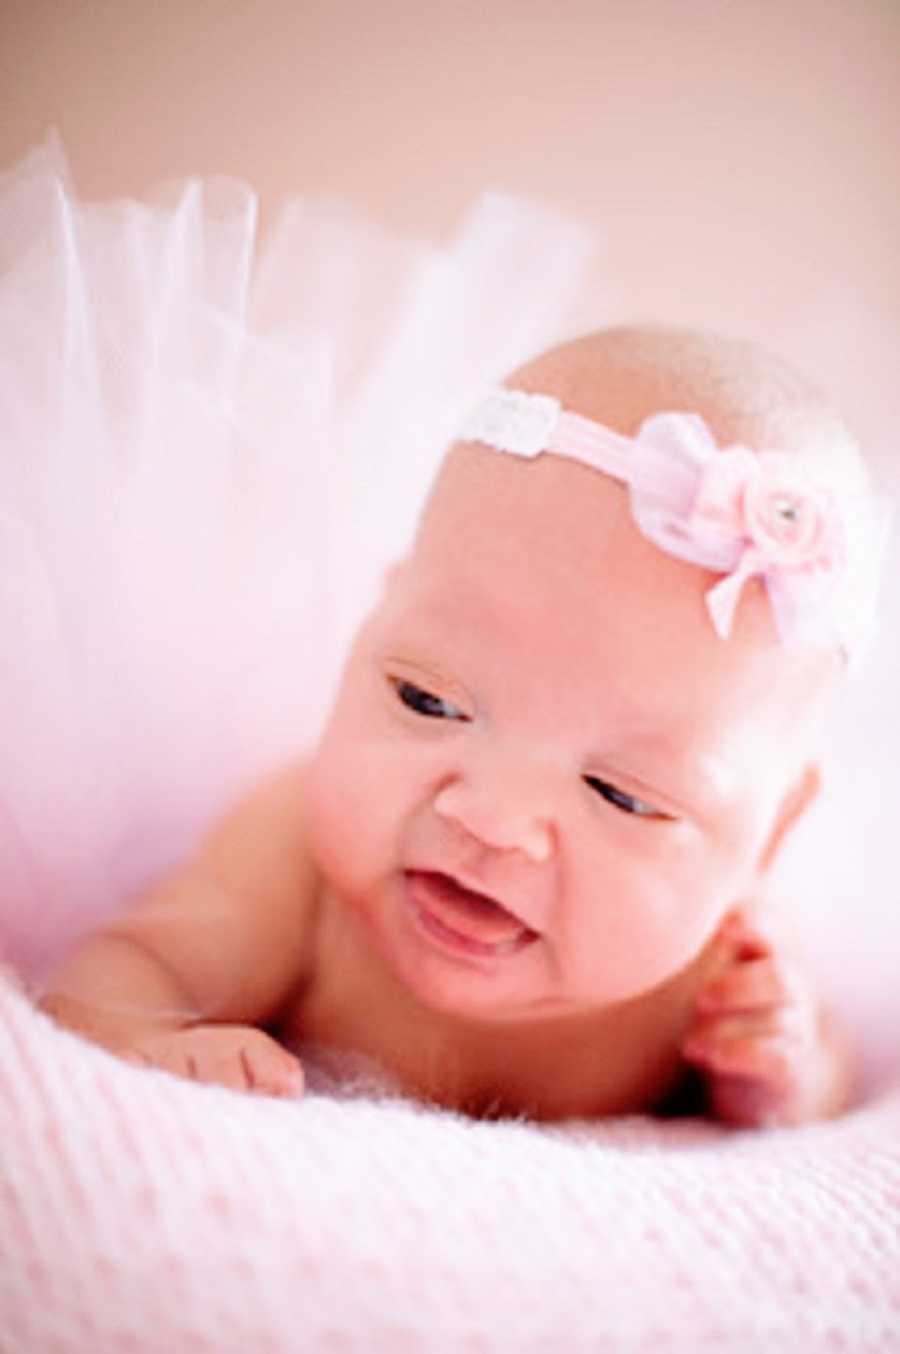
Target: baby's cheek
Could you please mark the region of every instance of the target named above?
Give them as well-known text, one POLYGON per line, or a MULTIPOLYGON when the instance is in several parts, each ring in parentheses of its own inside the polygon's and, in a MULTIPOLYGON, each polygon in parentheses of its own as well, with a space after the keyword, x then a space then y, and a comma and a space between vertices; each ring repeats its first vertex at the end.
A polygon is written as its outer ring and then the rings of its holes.
POLYGON ((358 738, 326 737, 309 765, 305 803, 309 848, 311 856, 325 879, 338 891, 352 894, 364 889, 389 866, 394 847, 396 810, 396 795, 392 786, 390 760, 378 755, 378 748, 358 738))
POLYGON ((607 1000, 626 1000, 644 993, 673 977, 692 962, 710 938, 728 906, 718 871, 704 870, 697 859, 655 861, 652 857, 619 863, 617 871, 607 873, 604 888, 595 891, 594 906, 590 911, 591 944, 583 938, 581 953, 591 964, 595 986, 603 986, 607 1000))
POLYGON ((353 772, 352 760, 345 749, 331 740, 325 739, 308 767, 304 805, 310 854, 321 873, 330 880, 353 866, 360 853, 349 850, 351 842, 365 831, 366 821, 360 788, 353 772))

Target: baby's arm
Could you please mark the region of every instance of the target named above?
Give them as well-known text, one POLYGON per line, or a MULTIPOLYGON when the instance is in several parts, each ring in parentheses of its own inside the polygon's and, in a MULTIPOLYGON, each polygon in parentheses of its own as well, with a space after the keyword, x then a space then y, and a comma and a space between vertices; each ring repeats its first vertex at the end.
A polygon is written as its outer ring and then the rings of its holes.
POLYGON ((99 933, 82 944, 55 975, 41 1005, 58 1022, 124 1056, 200 1080, 285 1094, 297 1093, 303 1083, 299 1061, 257 1027, 272 1019, 309 971, 314 938, 315 884, 302 832, 301 770, 293 769, 261 787, 222 822, 190 862, 99 933))
POLYGON ((848 1102, 851 1085, 851 1062, 847 1045, 817 998, 810 977, 784 951, 770 931, 745 913, 734 913, 720 931, 723 961, 698 994, 694 1021, 682 1046, 683 1057, 703 1074, 710 1111, 724 1121, 748 1127, 796 1124, 837 1114, 848 1102))

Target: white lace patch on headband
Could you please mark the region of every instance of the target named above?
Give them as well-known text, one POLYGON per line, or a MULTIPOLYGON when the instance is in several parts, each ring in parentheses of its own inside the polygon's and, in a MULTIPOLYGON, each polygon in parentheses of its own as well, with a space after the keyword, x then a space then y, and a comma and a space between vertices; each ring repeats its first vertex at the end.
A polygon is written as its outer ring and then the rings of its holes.
POLYGON ((815 476, 796 456, 735 446, 719 449, 701 416, 673 411, 648 417, 632 439, 565 409, 554 397, 501 388, 490 393, 462 428, 461 438, 526 458, 548 453, 572 458, 628 485, 632 515, 641 532, 666 552, 726 576, 707 592, 707 607, 718 635, 727 638, 745 581, 759 576, 766 587, 780 640, 787 645, 806 644, 838 645, 848 657, 857 656, 872 632, 889 518, 887 504, 874 496, 850 492, 815 476))

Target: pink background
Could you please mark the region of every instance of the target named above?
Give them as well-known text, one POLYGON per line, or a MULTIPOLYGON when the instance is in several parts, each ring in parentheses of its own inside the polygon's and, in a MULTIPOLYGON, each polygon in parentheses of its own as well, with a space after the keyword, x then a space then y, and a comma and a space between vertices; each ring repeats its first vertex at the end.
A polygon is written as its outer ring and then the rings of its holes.
POLYGON ((139 190, 160 177, 218 170, 249 178, 269 206, 288 192, 329 191, 350 199, 392 227, 431 234, 446 231, 484 184, 506 187, 570 211, 594 228, 601 249, 577 324, 643 317, 697 323, 764 339, 799 361, 828 385, 869 442, 888 455, 883 423, 900 421, 896 365, 900 334, 900 5, 890 0, 460 0, 4 0, 0 8, 0 162, 8 162, 55 123, 64 137, 82 188, 91 195, 139 190))
MULTIPOLYGON (((0 164, 10 163, 55 123, 63 137, 82 190, 90 196, 140 191, 160 178, 217 171, 248 178, 261 192, 265 217, 287 193, 326 192, 349 200, 394 230, 439 236, 450 230, 483 186, 506 188, 572 214, 593 229, 599 249, 572 328, 643 318, 697 324, 760 339, 795 360, 830 390, 869 447, 884 478, 900 491, 900 380, 900 4, 895 0, 305 0, 0 0, 0 164)), ((898 924, 893 843, 900 818, 900 595, 895 554, 886 588, 889 625, 842 737, 852 762, 825 817, 831 844, 847 842, 807 898, 812 915, 822 900, 853 900, 849 924, 869 956, 852 983, 874 1024, 886 991, 896 989, 898 924)), ((847 979, 846 948, 827 943, 834 980, 847 979)), ((800 856, 798 868, 805 877, 822 869, 800 856)))

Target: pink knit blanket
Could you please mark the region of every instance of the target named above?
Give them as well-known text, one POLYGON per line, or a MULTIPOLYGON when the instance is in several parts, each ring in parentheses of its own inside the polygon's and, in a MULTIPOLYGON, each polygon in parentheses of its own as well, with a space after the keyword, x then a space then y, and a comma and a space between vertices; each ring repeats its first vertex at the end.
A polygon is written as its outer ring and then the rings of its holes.
POLYGON ((710 1124, 640 1118, 597 1124, 476 1123, 390 1098, 312 1093, 302 1102, 283 1103, 180 1082, 162 1073, 131 1068, 55 1028, 8 982, 0 981, 0 1351, 4 1354, 284 1354, 295 1351, 576 1354, 580 1351, 884 1351, 900 1349, 900 1089, 889 1092, 836 1122, 776 1133, 736 1133, 710 1124))

